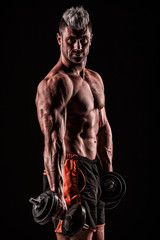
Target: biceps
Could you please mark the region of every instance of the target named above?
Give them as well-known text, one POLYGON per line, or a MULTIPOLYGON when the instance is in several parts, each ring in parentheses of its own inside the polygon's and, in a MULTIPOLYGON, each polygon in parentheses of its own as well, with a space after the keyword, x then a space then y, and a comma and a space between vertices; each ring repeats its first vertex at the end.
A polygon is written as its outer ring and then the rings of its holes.
POLYGON ((104 127, 108 121, 107 118, 105 108, 104 106, 99 112, 99 124, 100 128, 104 127))
POLYGON ((100 121, 99 119, 100 130, 101 128, 105 128, 105 130, 108 135, 112 135, 111 128, 106 115, 105 107, 103 107, 100 111, 99 117, 100 121))

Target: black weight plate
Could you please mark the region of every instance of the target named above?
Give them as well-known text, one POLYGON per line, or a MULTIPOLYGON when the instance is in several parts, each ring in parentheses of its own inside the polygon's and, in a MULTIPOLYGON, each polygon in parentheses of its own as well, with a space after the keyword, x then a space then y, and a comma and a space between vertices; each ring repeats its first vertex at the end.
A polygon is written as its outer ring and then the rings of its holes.
POLYGON ((122 197, 124 193, 124 189, 125 185, 124 186, 123 181, 120 175, 113 173, 107 174, 107 178, 114 182, 113 191, 112 189, 107 191, 107 189, 104 183, 104 190, 105 196, 108 202, 114 202, 119 201, 122 197))
POLYGON ((36 223, 41 224, 42 221, 43 223, 43 219, 47 217, 45 216, 47 216, 49 211, 50 211, 51 205, 51 198, 46 194, 44 201, 43 199, 44 202, 44 206, 42 210, 41 209, 39 213, 37 208, 35 211, 33 208, 33 217, 36 223))
POLYGON ((108 176, 107 177, 107 178, 103 185, 103 191, 104 195, 108 201, 116 201, 117 198, 119 198, 119 196, 122 190, 122 185, 118 178, 112 175, 112 176, 110 175, 108 176), (114 185, 113 184, 113 189, 108 188, 108 183, 109 181, 113 183, 114 185))
POLYGON ((65 219, 63 221, 62 228, 62 232, 64 236, 72 237, 74 235, 80 231, 83 227, 86 220, 86 212, 85 208, 81 205, 79 204, 75 204, 68 210, 65 219))
POLYGON ((109 203, 114 203, 120 200, 124 195, 126 191, 126 184, 122 176, 117 173, 113 172, 107 172, 102 178, 102 194, 101 198, 104 202, 109 203), (108 180, 114 182, 113 188, 111 189, 109 189, 107 184, 108 180))
POLYGON ((111 210, 118 206, 120 202, 120 200, 115 202, 105 204, 105 210, 111 210))
POLYGON ((46 215, 42 218, 41 219, 39 222, 40 225, 44 225, 48 223, 51 219, 57 208, 58 204, 58 198, 57 194, 53 193, 52 191, 48 191, 46 192, 50 200, 49 200, 46 211, 46 215))
POLYGON ((40 205, 39 206, 37 205, 33 205, 32 212, 34 218, 39 218, 40 216, 40 219, 42 215, 42 218, 45 213, 46 208, 48 204, 48 200, 49 200, 46 193, 43 193, 39 195, 37 199, 40 199, 41 201, 40 205))
POLYGON ((57 207, 58 203, 58 196, 54 193, 51 191, 46 191, 46 192, 41 194, 38 198, 41 198, 42 200, 42 201, 39 207, 37 207, 33 205, 32 211, 33 217, 35 222, 41 225, 43 225, 49 222, 55 211, 57 207))

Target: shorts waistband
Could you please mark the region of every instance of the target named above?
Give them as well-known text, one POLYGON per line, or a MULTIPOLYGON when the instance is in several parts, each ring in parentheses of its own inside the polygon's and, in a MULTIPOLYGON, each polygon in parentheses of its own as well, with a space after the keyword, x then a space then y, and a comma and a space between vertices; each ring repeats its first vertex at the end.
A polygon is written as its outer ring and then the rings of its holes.
POLYGON ((72 154, 68 153, 65 155, 65 159, 67 159, 78 160, 78 155, 76 154, 72 154))
POLYGON ((75 154, 71 154, 67 153, 66 155, 66 159, 78 160, 82 162, 87 162, 93 164, 97 163, 98 160, 97 157, 93 160, 90 159, 86 157, 75 154))

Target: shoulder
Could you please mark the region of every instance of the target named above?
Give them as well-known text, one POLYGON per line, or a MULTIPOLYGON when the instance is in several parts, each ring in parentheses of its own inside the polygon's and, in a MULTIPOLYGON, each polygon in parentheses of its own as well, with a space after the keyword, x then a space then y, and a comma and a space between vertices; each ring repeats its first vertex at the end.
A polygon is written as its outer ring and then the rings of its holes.
POLYGON ((72 94, 73 88, 73 83, 70 78, 69 78, 67 74, 61 73, 56 74, 51 80, 50 78, 50 81, 48 83, 51 89, 54 90, 58 91, 59 90, 63 93, 61 94, 65 94, 69 95, 72 94))
POLYGON ((86 69, 86 74, 90 79, 90 76, 93 80, 94 78, 94 81, 99 82, 102 88, 104 88, 104 86, 102 78, 99 73, 98 73, 95 71, 90 69, 86 69))
POLYGON ((54 91, 55 89, 60 87, 61 88, 71 88, 72 86, 72 82, 69 77, 65 74, 63 74, 59 73, 55 75, 50 77, 45 77, 38 85, 37 90, 41 92, 46 91, 44 90, 49 90, 49 89, 54 91))
POLYGON ((90 69, 86 69, 86 73, 91 75, 97 78, 101 78, 100 74, 95 71, 90 69))
POLYGON ((67 97, 68 95, 68 97, 72 94, 73 88, 73 84, 69 77, 65 74, 64 74, 59 73, 51 77, 47 77, 45 78, 38 84, 37 91, 40 94, 49 94, 53 97, 58 95, 59 94, 63 95, 67 97))

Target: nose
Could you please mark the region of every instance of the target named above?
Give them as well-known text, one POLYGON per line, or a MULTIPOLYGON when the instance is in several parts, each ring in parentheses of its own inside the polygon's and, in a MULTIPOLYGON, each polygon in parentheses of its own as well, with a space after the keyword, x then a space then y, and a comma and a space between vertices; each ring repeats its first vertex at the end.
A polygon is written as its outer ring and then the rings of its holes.
POLYGON ((74 44, 74 50, 81 50, 82 49, 82 45, 80 40, 76 40, 74 44))

